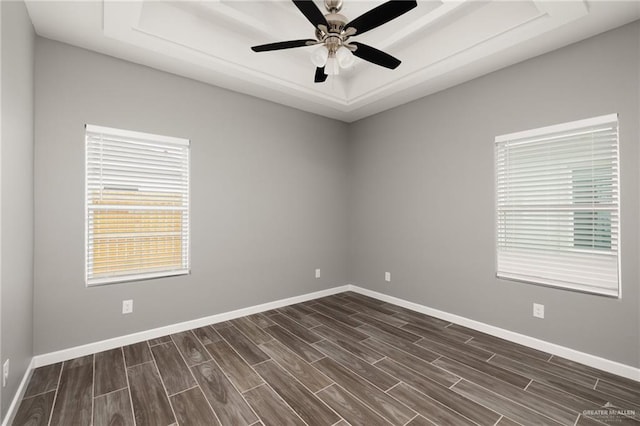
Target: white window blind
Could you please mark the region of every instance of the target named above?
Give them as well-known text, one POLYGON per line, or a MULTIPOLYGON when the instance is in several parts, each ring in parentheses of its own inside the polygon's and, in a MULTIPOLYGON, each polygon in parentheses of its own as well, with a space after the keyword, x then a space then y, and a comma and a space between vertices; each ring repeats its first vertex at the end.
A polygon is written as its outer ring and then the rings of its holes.
POLYGON ((189 273, 189 140, 90 125, 86 125, 86 281, 88 285, 94 285, 184 274, 189 273))
POLYGON ((505 278, 619 297, 619 239, 620 229, 619 196, 618 122, 617 114, 604 116, 496 137, 497 276, 505 278))

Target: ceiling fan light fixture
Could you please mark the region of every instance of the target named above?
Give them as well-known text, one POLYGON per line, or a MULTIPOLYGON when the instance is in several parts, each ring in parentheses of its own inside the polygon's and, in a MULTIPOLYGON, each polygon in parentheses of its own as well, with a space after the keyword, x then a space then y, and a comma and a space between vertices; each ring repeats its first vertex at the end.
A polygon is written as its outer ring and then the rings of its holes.
POLYGON ((390 69, 396 69, 402 61, 386 53, 368 45, 350 40, 352 36, 359 35, 376 28, 406 13, 418 5, 417 0, 389 0, 379 5, 350 21, 344 16, 339 13, 342 7, 342 0, 324 0, 325 7, 329 13, 324 15, 313 0, 292 0, 295 6, 315 28, 315 39, 302 39, 271 43, 250 47, 255 52, 261 52, 320 45, 311 52, 311 61, 316 67, 314 82, 319 84, 327 80, 326 76, 339 74, 340 68, 348 68, 354 64, 356 56, 362 60, 390 69))
POLYGON ((326 65, 325 66, 325 74, 330 75, 338 75, 340 67, 337 60, 334 56, 330 56, 327 61, 326 65))
POLYGON ((349 68, 355 63, 355 58, 352 52, 348 48, 341 46, 336 52, 335 56, 340 68, 349 68))
POLYGON ((317 67, 324 67, 326 64, 329 56, 329 52, 325 45, 320 45, 311 52, 311 62, 317 67))

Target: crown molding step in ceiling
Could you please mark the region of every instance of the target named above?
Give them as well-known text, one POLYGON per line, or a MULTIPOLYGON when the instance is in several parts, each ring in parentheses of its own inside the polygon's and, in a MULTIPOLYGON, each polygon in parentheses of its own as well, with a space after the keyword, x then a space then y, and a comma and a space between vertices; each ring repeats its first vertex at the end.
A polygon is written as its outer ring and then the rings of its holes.
POLYGON ((351 122, 475 78, 490 72, 640 19, 640 1, 579 0, 557 1, 520 0, 513 1, 439 0, 428 1, 418 0, 416 7, 382 6, 387 1, 343 0, 339 13, 349 22, 374 9, 408 9, 387 22, 356 35, 354 42, 370 46, 400 60, 401 64, 376 65, 364 51, 345 57, 337 75, 319 75, 311 59, 317 44, 256 54, 250 47, 288 40, 318 40, 317 28, 298 6, 306 10, 318 9, 324 15, 329 14, 323 0, 310 5, 300 1, 277 0, 261 1, 223 0, 161 2, 152 0, 124 1, 27 1, 27 7, 37 33, 42 36, 211 84, 347 122, 351 122), (313 81, 326 79, 321 85, 313 81))

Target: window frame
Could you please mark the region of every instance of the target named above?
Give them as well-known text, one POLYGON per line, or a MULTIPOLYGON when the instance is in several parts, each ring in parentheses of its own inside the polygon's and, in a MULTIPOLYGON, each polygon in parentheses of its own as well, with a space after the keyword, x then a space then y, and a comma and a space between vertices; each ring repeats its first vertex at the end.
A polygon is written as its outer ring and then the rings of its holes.
POLYGON ((85 153, 84 164, 85 170, 84 205, 84 216, 85 224, 84 229, 85 245, 84 250, 85 258, 84 271, 86 287, 94 287, 112 284, 140 281, 191 274, 191 160, 191 143, 189 139, 108 127, 89 124, 84 125, 84 147, 85 153), (141 272, 134 270, 130 273, 99 277, 90 277, 89 271, 90 267, 90 228, 89 165, 89 134, 103 134, 118 138, 143 141, 151 144, 155 143, 175 146, 186 147, 186 209, 181 212, 186 212, 186 230, 181 237, 181 244, 186 246, 183 250, 186 261, 178 268, 161 271, 141 272))
MULTIPOLYGON (((621 237, 621 198, 620 142, 619 119, 618 114, 614 113, 585 119, 506 134, 495 137, 494 148, 494 225, 495 246, 494 251, 495 258, 494 271, 497 279, 520 282, 553 288, 616 298, 622 298, 621 237), (615 252, 616 260, 616 269, 617 285, 615 290, 603 287, 590 286, 585 284, 568 283, 560 283, 553 279, 543 277, 538 279, 530 276, 524 278, 511 275, 500 271, 500 228, 499 184, 498 180, 499 170, 498 160, 500 144, 533 138, 545 138, 555 134, 607 124, 614 125, 616 134, 615 139, 615 155, 611 156, 616 169, 610 174, 614 179, 617 192, 615 216, 616 220, 617 233, 609 235, 610 240, 615 234, 617 243, 615 252)), ((595 209, 588 211, 595 215, 602 211, 595 209)), ((574 221, 573 225, 574 239, 575 245, 576 225, 574 221)), ((576 213, 574 209, 572 216, 576 213)))

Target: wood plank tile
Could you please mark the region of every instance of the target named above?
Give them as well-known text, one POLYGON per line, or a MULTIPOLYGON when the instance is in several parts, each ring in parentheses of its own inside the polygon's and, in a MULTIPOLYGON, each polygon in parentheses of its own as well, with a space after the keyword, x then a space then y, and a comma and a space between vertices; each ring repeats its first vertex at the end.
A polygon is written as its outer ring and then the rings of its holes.
POLYGON ((245 335, 254 343, 258 345, 272 340, 272 336, 267 333, 246 318, 238 318, 231 321, 232 324, 245 335))
POLYGON ((404 320, 410 323, 420 326, 433 326, 439 328, 443 328, 452 324, 448 321, 444 320, 418 312, 414 311, 401 307, 389 304, 384 306, 395 311, 394 316, 404 320))
POLYGON ((503 416, 500 420, 500 421, 496 423, 496 426, 520 426, 519 423, 516 422, 508 418, 503 416))
POLYGON ((340 322, 344 324, 352 327, 356 327, 363 323, 352 316, 350 316, 333 308, 328 305, 318 303, 311 306, 312 309, 319 313, 323 314, 340 322))
POLYGON ((164 335, 166 336, 161 336, 161 337, 148 340, 149 347, 150 346, 152 346, 164 343, 170 342, 172 340, 171 339, 170 335, 164 335))
POLYGON ((283 328, 292 334, 308 343, 314 343, 323 339, 316 334, 287 316, 281 314, 277 314, 270 317, 270 319, 283 328))
POLYGON ((405 330, 399 327, 396 327, 372 317, 368 315, 359 313, 351 317, 357 319, 368 326, 372 326, 381 330, 385 332, 406 340, 410 342, 415 342, 422 337, 418 335, 405 330))
POLYGON ((377 364, 382 368, 393 374, 401 380, 421 393, 445 406, 450 408, 480 425, 492 425, 500 418, 499 414, 487 408, 461 396, 455 392, 451 391, 448 386, 444 386, 417 372, 410 370, 399 364, 387 359, 377 364))
MULTIPOLYGON (((469 381, 470 381, 510 400, 526 406, 562 424, 572 424, 576 421, 578 413, 554 402, 524 391, 523 389, 504 382, 493 376, 485 374, 461 364, 456 364, 453 368, 454 372, 469 381)), ((442 361, 447 362, 447 358, 444 358, 435 362, 439 363, 442 361)), ((450 366, 454 365, 455 362, 451 361, 450 366)))
MULTIPOLYGON (((489 363, 514 372, 523 376, 540 381, 549 382, 549 381, 554 382, 561 377, 546 370, 535 368, 529 364, 521 363, 501 355, 497 355, 489 361, 489 363)), ((573 381, 566 377, 561 378, 569 382, 585 385, 589 388, 593 388, 595 384, 595 380, 592 384, 587 376, 587 383, 586 383, 578 377, 574 378, 584 383, 578 383, 573 381)))
POLYGON ((584 374, 560 367, 544 361, 528 357, 523 359, 516 359, 502 355, 498 355, 490 363, 498 365, 519 373, 520 374, 532 378, 542 375, 546 375, 553 374, 562 377, 571 382, 579 384, 587 387, 592 388, 596 385, 596 378, 584 374))
POLYGON ((616 397, 626 401, 640 403, 640 387, 636 390, 613 385, 603 380, 599 380, 595 388, 600 391, 610 395, 616 396, 616 397))
POLYGON ((203 327, 192 330, 195 336, 199 339, 203 346, 209 345, 210 344, 219 342, 223 340, 221 336, 210 326, 203 327))
MULTIPOLYGON (((367 325, 359 326, 359 329, 366 333, 377 341, 380 341, 388 344, 388 345, 401 350, 426 361, 430 362, 440 357, 441 355, 422 347, 383 331, 377 328, 367 325)), ((362 342, 368 346, 371 347, 370 343, 362 342)))
POLYGON ((343 334, 351 338, 356 341, 365 340, 368 336, 368 335, 335 319, 317 312, 312 317, 322 324, 343 334))
POLYGON ((118 391, 109 393, 95 398, 94 405, 93 426, 135 426, 132 408, 129 394, 129 390, 125 388, 118 391))
POLYGON ((464 343, 453 340, 434 333, 426 331, 420 334, 423 339, 415 343, 421 346, 429 349, 442 355, 448 356, 453 359, 458 359, 457 354, 463 354, 467 357, 471 356, 483 361, 485 361, 492 357, 494 353, 483 349, 468 345, 464 343))
POLYGON ((631 389, 640 389, 640 383, 631 379, 600 370, 583 364, 560 357, 554 355, 550 360, 550 363, 574 370, 606 381, 614 385, 624 387, 631 389))
MULTIPOLYGON (((516 343, 507 341, 503 339, 477 332, 478 336, 473 336, 472 340, 468 342, 468 344, 487 350, 491 352, 495 352, 517 360, 520 359, 536 359, 540 361, 548 361, 551 355, 545 352, 523 346, 516 343)), ((456 330, 457 328, 452 325, 447 328, 456 330)))
POLYGON ((586 417, 581 415, 575 425, 576 426, 601 426, 606 424, 591 418, 586 417))
POLYGON ((397 327, 401 327, 409 323, 406 321, 390 314, 382 312, 378 309, 374 309, 367 306, 358 306, 359 312, 367 315, 389 324, 397 327))
POLYGON ((527 387, 526 392, 545 399, 549 401, 553 401, 578 413, 581 413, 586 410, 596 410, 602 408, 602 407, 592 402, 558 389, 552 387, 545 384, 534 381, 527 387))
POLYGON ((344 297, 358 301, 363 304, 376 306, 384 306, 388 304, 383 301, 358 293, 354 292, 345 292, 344 297))
POLYGON ((464 363, 444 357, 433 362, 433 364, 459 376, 475 383, 485 383, 489 379, 496 379, 509 384, 513 385, 518 388, 523 389, 530 383, 530 379, 492 365, 481 361, 464 363))
POLYGON ((386 425, 390 425, 390 423, 378 414, 340 387, 334 384, 317 393, 317 396, 321 399, 344 419, 354 425, 365 425, 369 426, 386 425))
POLYGON ((306 425, 298 415, 269 387, 264 384, 244 393, 245 398, 260 418, 265 426, 304 426, 306 425))
POLYGON ((273 361, 268 361, 254 366, 256 370, 271 387, 302 419, 309 424, 320 424, 331 425, 339 420, 339 417, 307 389, 273 361))
POLYGON ((330 358, 325 358, 314 363, 313 365, 343 388, 349 389, 349 392, 373 409, 391 423, 398 426, 403 425, 413 418, 416 413, 398 401, 369 383, 356 374, 345 368, 330 358))
POLYGON ((365 346, 361 342, 355 341, 333 329, 323 326, 319 326, 312 329, 315 333, 337 344, 346 350, 370 363, 373 363, 385 357, 384 356, 372 348, 365 346))
POLYGON ((255 343, 250 340, 234 326, 218 330, 218 332, 239 354, 245 361, 251 365, 268 360, 269 356, 262 351, 255 343))
POLYGON ((552 425, 556 426, 561 424, 543 415, 496 394, 486 389, 465 380, 463 380, 452 387, 453 390, 470 399, 490 409, 506 416, 524 425, 552 425))
POLYGON ((150 347, 156 362, 157 367, 168 394, 172 395, 190 388, 196 386, 196 382, 192 376, 190 371, 175 345, 172 341, 162 344, 150 347))
POLYGON ((408 423, 407 422, 406 426, 433 426, 434 424, 423 417, 418 415, 412 420, 408 423))
POLYGON ((217 331, 220 329, 226 328, 232 326, 231 322, 229 321, 224 321, 222 322, 209 325, 217 331))
POLYGON ((200 388, 196 387, 170 397, 170 400, 175 412, 176 417, 180 426, 212 426, 221 425, 203 394, 200 388))
POLYGON ((274 324, 267 316, 262 313, 256 313, 258 314, 253 314, 246 317, 249 320, 261 328, 265 328, 274 324))
POLYGON ((151 361, 152 359, 151 353, 149 349, 148 343, 145 341, 122 347, 123 351, 125 360, 126 367, 130 367, 147 362, 151 361))
POLYGON ((172 334, 171 337, 176 346, 184 358, 189 367, 210 360, 211 358, 200 342, 195 336, 192 331, 186 331, 180 333, 172 334))
MULTIPOLYGON (((408 368, 389 358, 385 358, 374 365, 392 376, 419 390, 427 388, 438 382, 435 381, 417 371, 408 368)), ((452 378, 448 383, 443 385, 448 387, 459 381, 459 378, 450 373, 443 370, 444 374, 449 374, 452 378)))
POLYGON ((449 408, 430 398, 425 397, 425 395, 418 392, 413 388, 403 383, 389 391, 389 394, 409 407, 430 421, 438 425, 449 425, 454 426, 463 425, 474 426, 477 424, 449 408))
POLYGON ((312 392, 316 392, 332 383, 333 382, 304 360, 288 349, 277 340, 273 340, 261 345, 264 351, 284 369, 288 371, 293 376, 307 387, 312 392))
POLYGON ((278 325, 267 327, 265 330, 281 343, 306 361, 311 362, 318 360, 324 357, 322 353, 307 343, 298 338, 278 325))
MULTIPOLYGON (((534 381, 527 388, 527 392, 538 395, 548 400, 558 403, 579 413, 584 413, 585 410, 601 410, 610 402, 601 403, 597 403, 588 399, 583 398, 566 391, 558 389, 548 385, 534 381)), ((621 419, 616 419, 616 424, 625 423, 640 425, 640 411, 635 410, 636 414, 633 419, 626 419, 626 422, 621 419)), ((622 410, 629 409, 628 406, 619 406, 618 408, 622 410)), ((587 397, 593 399, 591 395, 587 397)))
POLYGON ((213 409, 222 425, 250 425, 259 420, 245 401, 215 362, 209 361, 192 367, 191 369, 203 392, 205 397, 213 409))
POLYGON ((14 425, 43 426, 48 426, 55 397, 55 391, 50 391, 45 393, 39 393, 35 396, 23 399, 21 402, 13 422, 14 425))
POLYGON ((92 408, 93 362, 93 355, 91 355, 63 362, 63 366, 54 408, 52 413, 51 424, 58 425, 90 425, 92 420, 91 416, 92 408))
POLYGON ((633 403, 602 392, 598 390, 589 388, 576 384, 570 382, 560 377, 551 375, 548 379, 537 379, 537 381, 548 385, 554 388, 564 391, 573 395, 592 402, 601 407, 608 403, 627 409, 635 410, 640 421, 640 403, 633 403))
POLYGON ((324 297, 326 298, 315 299, 319 304, 323 305, 346 316, 352 315, 358 312, 360 310, 347 306, 353 302, 351 302, 343 298, 333 297, 324 297))
POLYGON ((225 341, 221 341, 207 345, 206 348, 218 364, 227 375, 233 384, 242 392, 264 383, 263 381, 255 372, 225 341))
POLYGON ((163 386, 158 372, 153 362, 148 362, 127 368, 127 372, 130 388, 134 414, 136 425, 163 426, 171 425, 176 421, 163 386))
POLYGON ((126 373, 125 368, 122 347, 95 354, 94 397, 127 387, 126 373))
POLYGON ((382 304, 375 304, 367 302, 364 302, 350 295, 346 295, 343 299, 349 303, 349 307, 355 310, 360 310, 361 308, 365 308, 377 311, 377 312, 385 314, 390 316, 394 314, 396 311, 387 308, 382 304))
POLYGON ((305 327, 310 328, 320 325, 319 321, 314 318, 308 314, 303 313, 300 309, 298 309, 294 306, 287 306, 277 309, 280 313, 293 319, 305 327))
POLYGON ((315 346, 328 356, 346 368, 357 374, 382 390, 385 391, 399 383, 398 379, 393 377, 369 363, 345 350, 331 342, 325 340, 315 344, 315 346))
MULTIPOLYGON (((331 426, 347 426, 347 420, 338 417, 336 410, 356 424, 385 422, 408 426, 476 423, 480 425, 505 426, 536 424, 601 425, 606 423, 603 417, 584 415, 590 410, 600 410, 604 407, 636 411, 636 418, 615 417, 616 426, 640 425, 640 383, 401 307, 353 293, 346 292, 228 321, 186 332, 185 348, 192 346, 195 357, 214 368, 198 381, 193 376, 195 368, 186 367, 183 355, 170 335, 71 361, 64 365, 48 366, 35 370, 17 414, 17 423, 50 424, 88 424, 87 419, 93 416, 93 425, 110 424, 130 425, 138 417, 138 425, 226 424, 213 413, 208 399, 217 400, 227 425, 305 425, 301 416, 240 356, 255 357, 256 367, 278 371, 281 389, 306 398, 338 419, 331 426), (90 408, 73 409, 86 395, 93 404, 93 415, 90 408), (71 382, 82 388, 81 382, 89 382, 89 392, 69 388, 71 382), (60 382, 57 400, 56 389, 60 376, 66 377, 60 382), (142 390, 147 394, 136 397, 133 392, 142 390), (139 402, 155 398, 161 402, 139 402)), ((307 417, 311 424, 324 424, 327 419, 307 417)))
POLYGON ((62 363, 57 363, 51 365, 40 367, 34 370, 31 378, 24 395, 24 398, 28 398, 39 394, 48 392, 57 389, 62 363))
MULTIPOLYGON (((418 325, 411 323, 406 323, 402 328, 419 335, 423 337, 438 336, 447 341, 459 344, 463 344, 473 338, 462 333, 452 330, 448 327, 441 327, 418 325)), ((487 351, 492 353, 494 351, 487 351)))
POLYGON ((406 368, 412 370, 421 374, 436 382, 448 387, 457 382, 459 377, 439 367, 433 365, 429 362, 379 341, 372 339, 363 340, 362 344, 377 349, 386 356, 406 368))
POLYGON ((289 307, 297 311, 306 316, 311 316, 317 312, 310 308, 304 303, 297 303, 299 304, 290 305, 289 307))

